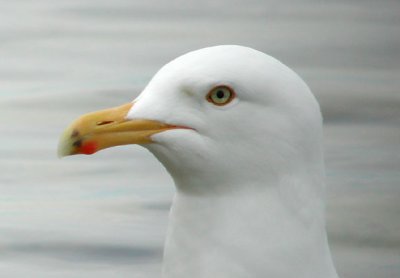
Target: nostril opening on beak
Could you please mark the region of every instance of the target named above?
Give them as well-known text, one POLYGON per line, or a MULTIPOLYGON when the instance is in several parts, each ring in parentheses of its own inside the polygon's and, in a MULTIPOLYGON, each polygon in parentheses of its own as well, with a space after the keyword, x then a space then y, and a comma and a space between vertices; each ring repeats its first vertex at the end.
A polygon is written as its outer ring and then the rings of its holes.
POLYGON ((99 126, 106 125, 114 123, 114 121, 99 121, 101 122, 97 122, 96 125, 99 126))

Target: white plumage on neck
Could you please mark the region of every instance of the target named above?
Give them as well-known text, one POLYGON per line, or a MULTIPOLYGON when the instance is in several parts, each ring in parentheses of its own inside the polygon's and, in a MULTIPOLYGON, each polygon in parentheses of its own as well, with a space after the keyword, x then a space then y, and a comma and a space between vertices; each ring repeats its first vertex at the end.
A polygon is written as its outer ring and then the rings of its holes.
POLYGON ((164 278, 198 278, 219 277, 239 278, 250 277, 297 278, 329 278, 337 277, 331 258, 326 236, 324 210, 324 168, 322 150, 322 120, 318 104, 305 83, 291 70, 275 59, 253 49, 237 46, 219 46, 204 49, 186 54, 169 63, 160 70, 135 102, 134 108, 128 114, 129 119, 145 118, 193 128, 166 131, 152 136, 154 143, 146 146, 163 164, 174 179, 177 189, 171 210, 169 228, 166 241, 163 272, 164 278), (218 85, 228 85, 235 90, 237 97, 233 102, 223 107, 214 106, 204 99, 209 90, 218 85))
POLYGON ((300 216, 282 201, 281 193, 276 188, 271 188, 262 192, 243 192, 242 194, 204 198, 194 195, 188 195, 178 191, 171 212, 169 229, 165 249, 164 273, 165 277, 237 277, 336 277, 331 261, 324 228, 324 223, 319 219, 310 215, 300 216))

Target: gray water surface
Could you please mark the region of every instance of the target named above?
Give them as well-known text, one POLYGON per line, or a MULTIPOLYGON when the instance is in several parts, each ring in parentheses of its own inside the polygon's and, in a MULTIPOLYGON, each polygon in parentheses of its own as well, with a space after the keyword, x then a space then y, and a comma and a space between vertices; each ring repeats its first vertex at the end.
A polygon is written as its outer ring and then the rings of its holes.
POLYGON ((295 70, 304 78, 318 98, 325 118, 325 142, 328 194, 327 212, 329 236, 338 272, 344 278, 369 277, 392 278, 400 276, 400 3, 396 1, 260 1, 123 1, 64 1, 0 1, 0 277, 159 277, 168 210, 174 190, 172 181, 162 166, 146 151, 137 146, 121 147, 104 151, 92 157, 75 157, 57 160, 56 147, 59 135, 68 123, 82 113, 124 103, 133 99, 162 65, 187 51, 218 44, 239 44, 249 46, 273 55, 295 70))

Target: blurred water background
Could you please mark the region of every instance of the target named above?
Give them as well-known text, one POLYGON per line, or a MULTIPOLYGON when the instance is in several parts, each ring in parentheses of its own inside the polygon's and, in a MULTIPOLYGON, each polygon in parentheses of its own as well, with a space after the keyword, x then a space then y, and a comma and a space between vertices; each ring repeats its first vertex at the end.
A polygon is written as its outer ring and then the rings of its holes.
POLYGON ((400 2, 395 0, 287 1, 254 0, 246 1, 177 1, 88 0, 30 1, 0 1, 0 277, 159 277, 163 244, 169 207, 174 190, 171 179, 161 165, 146 151, 137 146, 121 147, 104 151, 93 157, 78 156, 60 160, 56 156, 56 147, 59 134, 70 121, 82 113, 128 102, 138 94, 157 70, 168 61, 191 50, 218 44, 237 44, 246 45, 273 55, 298 72, 310 86, 320 102, 325 119, 325 140, 328 194, 327 214, 329 236, 337 269, 342 278, 369 277, 392 278, 400 276, 400 2))

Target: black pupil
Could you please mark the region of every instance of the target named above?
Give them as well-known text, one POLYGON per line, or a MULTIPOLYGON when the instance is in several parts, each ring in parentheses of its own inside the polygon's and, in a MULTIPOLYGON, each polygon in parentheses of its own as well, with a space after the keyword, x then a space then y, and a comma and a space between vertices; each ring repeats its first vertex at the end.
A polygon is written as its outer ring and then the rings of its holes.
POLYGON ((217 98, 221 99, 224 98, 225 94, 223 90, 218 90, 216 94, 217 98))

